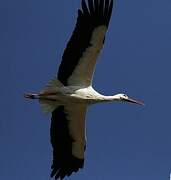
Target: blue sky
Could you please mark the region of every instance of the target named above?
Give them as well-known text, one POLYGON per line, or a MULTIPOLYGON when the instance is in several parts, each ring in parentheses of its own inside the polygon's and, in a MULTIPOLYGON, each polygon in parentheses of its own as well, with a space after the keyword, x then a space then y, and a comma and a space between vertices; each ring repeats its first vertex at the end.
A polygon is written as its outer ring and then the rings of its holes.
MULTIPOLYGON (((100 92, 108 95, 123 92, 131 96, 144 101, 147 105, 143 107, 130 104, 118 103, 95 105, 89 108, 87 115, 87 134, 88 142, 84 169, 78 173, 71 176, 69 180, 95 180, 93 179, 102 180, 110 179, 123 180, 154 180, 169 179, 169 174, 171 171, 171 112, 170 106, 171 98, 171 85, 170 81, 171 73, 171 0, 145 0, 141 1, 133 0, 126 1, 122 0, 118 0, 117 5, 113 12, 108 33, 106 39, 105 46, 98 62, 94 79, 94 87, 100 92)), ((46 180, 50 179, 49 175, 52 156, 49 138, 50 116, 44 116, 41 112, 38 102, 27 101, 23 97, 23 92, 38 92, 46 83, 51 78, 56 74, 61 58, 64 49, 74 27, 77 15, 77 10, 80 6, 80 0, 14 0, 0 0, 0 14, 1 26, 0 30, 1 96, 0 104, 1 108, 0 133, 1 150, 0 157, 0 179, 5 180, 46 180)))

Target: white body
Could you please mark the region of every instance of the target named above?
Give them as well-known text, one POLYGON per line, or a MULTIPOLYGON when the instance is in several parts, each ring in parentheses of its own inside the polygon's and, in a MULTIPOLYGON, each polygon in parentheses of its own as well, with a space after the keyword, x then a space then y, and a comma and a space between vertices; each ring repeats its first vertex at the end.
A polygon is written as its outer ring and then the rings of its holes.
POLYGON ((105 97, 107 96, 102 95, 96 91, 94 90, 92 86, 85 87, 77 86, 65 86, 58 88, 57 86, 56 91, 53 91, 52 94, 41 94, 43 100, 44 99, 54 100, 56 101, 62 105, 73 102, 74 103, 84 103, 88 105, 89 104, 101 102, 105 101, 109 101, 113 100, 113 96, 108 96, 108 98, 105 97))
POLYGON ((85 104, 87 107, 87 105, 96 103, 112 101, 116 100, 120 100, 120 93, 119 95, 111 96, 105 96, 95 91, 91 85, 86 87, 84 86, 63 86, 56 78, 52 80, 51 80, 44 89, 44 90, 41 91, 40 94, 34 95, 34 98, 38 98, 40 102, 42 111, 45 113, 47 113, 51 112, 56 108, 59 106, 64 105, 64 106, 70 104, 85 104))
POLYGON ((52 80, 51 80, 42 91, 38 94, 34 94, 34 98, 38 98, 41 106, 41 108, 44 113, 48 113, 52 112, 59 106, 63 106, 65 107, 65 111, 68 117, 69 120, 70 118, 69 124, 70 134, 76 141, 73 143, 72 152, 74 156, 81 159, 84 158, 84 149, 86 142, 85 129, 85 118, 87 107, 88 105, 101 102, 108 101, 118 100, 121 98, 117 95, 113 96, 106 96, 102 95, 96 91, 94 90, 92 86, 85 87, 81 86, 63 86, 56 78, 52 80))

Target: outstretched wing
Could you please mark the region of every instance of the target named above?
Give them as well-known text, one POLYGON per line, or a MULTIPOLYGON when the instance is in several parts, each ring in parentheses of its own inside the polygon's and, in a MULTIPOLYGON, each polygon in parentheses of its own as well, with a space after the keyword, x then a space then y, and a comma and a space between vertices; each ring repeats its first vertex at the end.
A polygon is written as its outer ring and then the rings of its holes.
POLYGON ((113 0, 86 0, 82 0, 82 10, 78 9, 78 16, 76 26, 64 52, 61 64, 59 68, 58 75, 58 79, 65 85, 81 85, 86 86, 91 85, 94 69, 98 55, 103 46, 104 41, 106 32, 108 27, 111 15, 113 6, 113 0))
POLYGON ((51 177, 55 176, 55 179, 61 178, 62 180, 65 176, 69 176, 73 173, 71 172, 76 172, 80 169, 78 168, 83 168, 84 160, 84 152, 86 144, 85 141, 85 116, 87 107, 83 104, 75 105, 70 104, 63 106, 59 106, 54 112, 53 110, 51 121, 51 141, 53 149, 53 159, 51 177))

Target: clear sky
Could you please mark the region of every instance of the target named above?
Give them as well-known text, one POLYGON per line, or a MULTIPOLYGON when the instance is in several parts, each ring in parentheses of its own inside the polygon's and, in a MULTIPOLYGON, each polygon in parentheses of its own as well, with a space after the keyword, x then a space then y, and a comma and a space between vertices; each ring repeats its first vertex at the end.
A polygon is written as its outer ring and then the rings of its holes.
MULTIPOLYGON (((91 106, 87 114, 87 136, 88 142, 84 169, 78 173, 71 176, 69 180, 104 180, 108 179, 115 180, 168 180, 171 169, 171 0, 118 0, 117 5, 113 12, 103 51, 98 62, 94 79, 94 87, 100 92, 108 95, 122 92, 126 93, 130 96, 142 100, 146 103, 145 107, 121 103, 103 104, 91 106)), ((46 83, 51 78, 56 74, 61 58, 63 51, 75 25, 77 14, 77 10, 80 6, 80 0, 1 0, 0 3, 0 70, 1 89, 0 98, 1 113, 0 128, 0 180, 49 180, 50 168, 52 156, 52 150, 49 139, 50 116, 44 116, 41 112, 38 102, 34 102, 23 99, 23 92, 38 92, 46 83)))

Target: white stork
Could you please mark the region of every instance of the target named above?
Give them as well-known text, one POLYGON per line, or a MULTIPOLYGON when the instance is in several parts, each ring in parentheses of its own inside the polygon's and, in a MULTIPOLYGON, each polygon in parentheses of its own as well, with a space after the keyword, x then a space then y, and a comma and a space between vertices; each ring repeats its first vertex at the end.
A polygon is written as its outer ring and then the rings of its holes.
POLYGON ((51 141, 53 149, 53 159, 51 177, 63 179, 66 176, 70 176, 73 172, 77 172, 79 168, 83 168, 84 162, 84 153, 86 145, 85 128, 85 118, 87 106, 91 104, 103 102, 119 101, 135 103, 138 104, 143 105, 143 103, 132 99, 124 94, 120 94, 109 96, 105 96, 95 91, 92 86, 92 82, 93 74, 97 58, 103 46, 105 39, 105 35, 108 28, 113 6, 113 0, 86 0, 82 0, 82 9, 78 9, 78 16, 76 26, 64 52, 57 76, 49 82, 41 92, 37 94, 28 93, 24 94, 26 98, 35 99, 39 99, 40 104, 43 112, 48 113, 52 113, 50 134, 51 136, 51 141))

